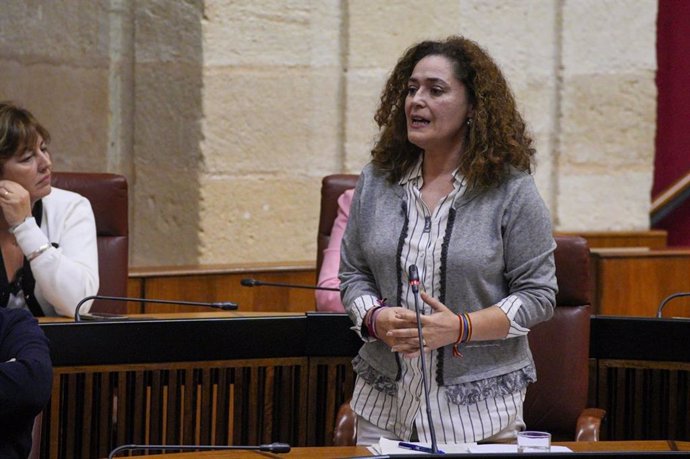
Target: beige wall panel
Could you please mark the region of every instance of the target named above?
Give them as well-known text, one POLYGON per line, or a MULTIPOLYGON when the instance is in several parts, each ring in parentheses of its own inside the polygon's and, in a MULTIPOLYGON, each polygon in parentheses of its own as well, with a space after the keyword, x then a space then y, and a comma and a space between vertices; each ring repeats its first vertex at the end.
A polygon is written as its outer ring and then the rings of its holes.
POLYGON ((204 11, 203 126, 200 224, 201 228, 200 263, 259 261, 309 260, 315 258, 315 236, 318 215, 320 182, 323 175, 340 172, 342 159, 342 86, 340 26, 341 2, 331 1, 247 2, 206 2, 204 11))
POLYGON ((555 166, 554 147, 558 133, 558 127, 556 123, 557 101, 555 96, 557 92, 555 75, 541 75, 535 74, 529 79, 522 79, 511 85, 519 110, 523 117, 533 138, 536 151, 536 167, 534 171, 535 180, 539 190, 548 207, 553 209, 556 190, 554 171, 555 166))
MULTIPOLYGON (((387 1, 351 0, 347 2, 349 51, 348 58, 348 69, 369 68, 383 69, 390 72, 400 56, 407 48, 416 42, 425 39, 437 39, 458 32, 458 19, 461 13, 461 2, 457 0, 441 0, 420 3, 414 0, 387 1)), ((373 88, 377 94, 381 88, 373 88)))
POLYGON ((374 116, 380 100, 380 94, 387 79, 389 70, 378 69, 374 70, 361 69, 348 72, 346 84, 347 104, 345 118, 346 132, 345 149, 346 153, 345 172, 359 173, 364 165, 369 162, 371 150, 375 143, 378 133, 378 128, 374 120, 374 116))
POLYGON ((553 0, 526 1, 522 0, 463 0, 461 12, 459 17, 458 32, 466 37, 475 41, 493 57, 514 87, 535 78, 542 79, 546 77, 553 78, 558 49, 556 24, 558 9, 558 2, 553 0))
POLYGON ((281 66, 330 66, 339 65, 340 57, 339 46, 341 2, 333 0, 322 1, 304 0, 270 0, 260 1, 246 0, 230 2, 219 0, 205 1, 203 29, 204 41, 204 61, 206 66, 264 66, 268 67, 281 66))
POLYGON ((201 158, 200 146, 201 138, 201 73, 198 65, 156 64, 137 65, 135 152, 135 166, 136 174, 130 188, 134 201, 130 200, 133 219, 130 224, 132 239, 131 264, 135 266, 148 265, 195 264, 198 251, 198 210, 199 200, 198 177, 201 158))
POLYGON ((650 193, 652 181, 656 116, 655 57, 655 39, 656 1, 596 1, 565 1, 563 8, 562 44, 563 82, 561 97, 561 124, 558 211, 558 230, 648 230, 650 193), (610 27, 614 19, 616 26, 610 27))
POLYGON ((205 180, 201 183, 202 197, 202 210, 199 221, 204 222, 200 232, 201 242, 200 263, 228 263, 269 261, 314 260, 316 256, 316 241, 320 180, 315 178, 299 179, 295 178, 250 177, 231 180, 205 180))
POLYGON ((201 71, 196 65, 158 64, 137 65, 137 86, 135 94, 137 106, 136 115, 135 151, 137 165, 159 164, 184 170, 198 170, 201 159, 200 149, 201 133, 201 71))
POLYGON ((4 1, 0 3, 0 55, 13 58, 27 64, 38 62, 64 64, 68 62, 73 66, 86 67, 107 67, 109 59, 109 42, 108 38, 109 20, 108 16, 109 0, 79 1, 70 0, 48 1, 4 1))
POLYGON ((146 162, 137 165, 137 180, 136 184, 137 202, 130 225, 130 266, 180 265, 197 263, 199 251, 199 221, 200 187, 196 171, 175 167, 163 162, 146 162))
POLYGON ((86 68, 38 63, 27 65, 0 60, 3 75, 0 81, 0 100, 11 100, 29 109, 49 131, 52 137, 50 148, 54 155, 55 169, 65 171, 101 171, 105 169, 107 151, 108 107, 108 70, 100 67, 86 68))
POLYGON ((336 172, 339 140, 339 90, 338 73, 333 69, 284 68, 279 70, 253 71, 230 68, 214 68, 206 70, 204 77, 204 140, 202 144, 206 173, 216 175, 277 174, 322 176, 326 173, 336 172))
POLYGON ((654 139, 656 128, 656 87, 654 83, 654 73, 650 72, 634 74, 614 74, 580 75, 566 78, 563 91, 562 110, 562 160, 565 167, 578 164, 603 165, 612 168, 646 165, 651 175, 654 155, 654 139))
POLYGON ((568 209, 558 216, 560 223, 555 231, 634 231, 648 229, 649 221, 649 190, 651 186, 651 177, 647 170, 601 170, 584 170, 561 176, 559 180, 560 191, 558 209, 568 209))
POLYGON ((633 73, 638 70, 656 69, 656 34, 657 0, 568 0, 563 3, 563 58, 565 75, 579 74, 618 73, 633 73))
POLYGON ((199 1, 193 0, 176 1, 164 0, 148 0, 144 1, 122 0, 135 2, 135 14, 136 30, 135 34, 137 63, 195 63, 200 64, 203 58, 202 33, 203 3, 199 1))

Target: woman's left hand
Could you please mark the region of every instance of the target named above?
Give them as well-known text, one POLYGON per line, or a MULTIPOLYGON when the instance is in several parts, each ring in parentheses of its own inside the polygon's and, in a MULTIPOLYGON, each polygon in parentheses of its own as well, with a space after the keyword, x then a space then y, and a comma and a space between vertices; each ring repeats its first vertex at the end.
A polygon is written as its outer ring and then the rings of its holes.
MULTIPOLYGON (((424 315, 420 317, 424 342, 424 351, 427 352, 455 342, 459 332, 459 322, 456 315, 437 299, 432 297, 424 292, 421 292, 421 299, 435 311, 430 315, 424 315)), ((401 310, 396 318, 407 321, 409 328, 399 328, 388 332, 388 336, 394 336, 400 340, 399 344, 393 346, 392 350, 400 353, 409 358, 418 356, 420 352, 416 316, 415 311, 401 310)))

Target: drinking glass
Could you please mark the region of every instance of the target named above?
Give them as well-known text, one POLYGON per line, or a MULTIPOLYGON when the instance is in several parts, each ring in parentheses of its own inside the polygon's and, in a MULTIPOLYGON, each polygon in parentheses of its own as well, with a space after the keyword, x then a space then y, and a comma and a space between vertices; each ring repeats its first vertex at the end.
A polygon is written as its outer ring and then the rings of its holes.
POLYGON ((517 453, 527 453, 550 452, 551 444, 551 434, 547 432, 533 431, 523 431, 517 433, 517 446, 518 444, 517 453))

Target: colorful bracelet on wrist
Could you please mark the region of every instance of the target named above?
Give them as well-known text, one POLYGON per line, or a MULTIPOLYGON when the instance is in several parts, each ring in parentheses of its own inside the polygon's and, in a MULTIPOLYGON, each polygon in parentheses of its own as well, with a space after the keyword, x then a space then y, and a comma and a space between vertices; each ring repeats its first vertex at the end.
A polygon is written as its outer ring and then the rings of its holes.
POLYGON ((472 323, 470 318, 467 313, 457 314, 459 321, 459 330, 458 337, 456 341, 453 346, 453 357, 463 357, 459 350, 459 346, 470 341, 472 336, 472 323))
POLYGON ((376 300, 378 305, 374 307, 369 314, 366 324, 367 329, 370 336, 376 339, 380 339, 376 331, 376 320, 378 315, 384 307, 388 306, 386 303, 386 298, 376 300))

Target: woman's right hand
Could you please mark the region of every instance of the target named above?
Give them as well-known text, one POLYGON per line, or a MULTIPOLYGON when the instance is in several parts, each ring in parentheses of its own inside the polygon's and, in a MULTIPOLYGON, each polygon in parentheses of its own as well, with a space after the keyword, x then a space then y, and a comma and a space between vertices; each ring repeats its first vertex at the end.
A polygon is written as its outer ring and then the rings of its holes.
POLYGON ((378 313, 376 320, 376 333, 379 339, 385 343, 391 348, 405 344, 411 344, 418 346, 417 334, 413 339, 414 343, 409 343, 410 339, 393 336, 388 336, 389 330, 413 328, 416 332, 416 321, 411 323, 410 321, 401 318, 399 313, 407 309, 400 307, 386 307, 378 313))
POLYGON ((8 180, 0 180, 0 209, 2 210, 4 218, 9 227, 22 223, 27 217, 31 216, 31 205, 29 192, 22 186, 18 183, 8 180))

